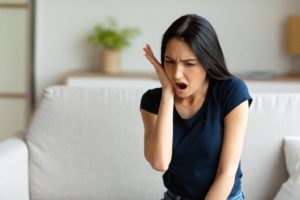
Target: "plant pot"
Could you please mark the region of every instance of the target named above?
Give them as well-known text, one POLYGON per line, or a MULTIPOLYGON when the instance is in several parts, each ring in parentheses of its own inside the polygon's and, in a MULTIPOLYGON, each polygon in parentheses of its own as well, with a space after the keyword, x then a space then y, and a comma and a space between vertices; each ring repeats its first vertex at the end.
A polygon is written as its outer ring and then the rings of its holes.
POLYGON ((104 73, 111 74, 120 74, 121 72, 121 51, 114 50, 108 49, 101 49, 100 54, 100 71, 104 73))

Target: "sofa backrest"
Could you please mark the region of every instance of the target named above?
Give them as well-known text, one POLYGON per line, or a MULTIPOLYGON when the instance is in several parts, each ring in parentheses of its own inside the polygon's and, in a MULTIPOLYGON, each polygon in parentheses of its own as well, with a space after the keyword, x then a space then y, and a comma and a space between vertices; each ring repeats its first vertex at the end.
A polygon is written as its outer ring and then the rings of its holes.
POLYGON ((41 102, 34 114, 27 137, 27 141, 29 148, 30 164, 30 192, 32 200, 69 200, 73 199, 100 200, 123 200, 158 199, 162 197, 164 189, 160 173, 154 171, 144 159, 143 148, 143 123, 140 116, 139 107, 141 97, 148 87, 136 86, 140 89, 129 89, 79 88, 62 86, 47 88, 41 102))
POLYGON ((288 176, 286 168, 283 147, 283 138, 287 136, 300 136, 300 93, 252 93, 253 99, 253 103, 250 109, 248 124, 242 160, 242 166, 244 174, 243 183, 244 192, 247 199, 266 200, 270 200, 274 198, 282 183, 287 180, 288 176))
MULTIPOLYGON (((142 86, 138 84, 136 88, 88 88, 61 86, 50 87, 45 92, 41 102, 34 114, 27 137, 30 159, 30 191, 32 200, 40 199, 47 200, 53 199, 57 200, 66 199, 94 199, 117 200, 160 199, 165 189, 162 182, 161 174, 153 170, 145 160, 143 154, 143 126, 139 111, 140 98, 145 91, 153 85, 147 85, 142 86)), ((242 167, 244 174, 242 185, 247 199, 264 200, 272 199, 281 185, 288 177, 283 156, 282 141, 283 137, 300 135, 300 93, 252 93, 253 103, 251 107, 242 161, 242 167)))

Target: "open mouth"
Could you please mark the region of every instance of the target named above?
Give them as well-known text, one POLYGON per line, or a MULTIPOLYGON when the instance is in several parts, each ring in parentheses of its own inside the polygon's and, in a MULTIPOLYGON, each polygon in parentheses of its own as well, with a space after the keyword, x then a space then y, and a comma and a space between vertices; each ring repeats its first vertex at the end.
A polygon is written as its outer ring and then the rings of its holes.
POLYGON ((186 89, 187 87, 188 86, 184 83, 176 83, 176 87, 182 90, 186 89))

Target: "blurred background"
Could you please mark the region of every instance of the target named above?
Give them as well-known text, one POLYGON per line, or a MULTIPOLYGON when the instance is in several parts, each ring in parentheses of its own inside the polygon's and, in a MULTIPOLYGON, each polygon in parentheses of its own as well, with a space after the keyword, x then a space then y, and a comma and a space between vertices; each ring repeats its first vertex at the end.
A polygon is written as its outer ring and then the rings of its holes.
POLYGON ((0 139, 26 127, 33 109, 38 103, 43 91, 47 86, 61 83, 67 73, 75 71, 86 71, 91 72, 98 71, 99 55, 96 47, 88 41, 88 37, 95 25, 102 22, 108 17, 113 17, 123 26, 137 26, 140 30, 141 34, 132 41, 131 45, 122 52, 122 72, 137 72, 154 73, 153 68, 144 57, 142 49, 146 43, 150 43, 153 47, 155 53, 159 58, 161 37, 166 28, 179 16, 189 13, 195 13, 203 16, 209 20, 215 28, 219 37, 229 69, 234 73, 258 72, 281 73, 287 73, 300 70, 299 57, 290 54, 287 48, 288 33, 287 26, 289 16, 300 16, 300 0, 228 0, 224 1, 218 0, 151 0, 127 0, 121 1, 115 0, 0 0, 0 135, 0 139))

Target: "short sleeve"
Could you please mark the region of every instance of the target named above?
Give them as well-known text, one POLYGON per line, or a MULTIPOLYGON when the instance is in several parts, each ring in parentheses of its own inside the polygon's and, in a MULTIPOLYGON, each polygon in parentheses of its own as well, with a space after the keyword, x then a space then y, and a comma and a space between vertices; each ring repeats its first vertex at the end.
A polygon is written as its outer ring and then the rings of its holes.
POLYGON ((154 89, 151 89, 144 93, 141 99, 140 108, 141 109, 145 110, 154 114, 158 114, 160 101, 161 97, 161 90, 158 88, 154 89))
POLYGON ((247 85, 245 84, 243 80, 242 80, 238 78, 234 77, 228 80, 227 80, 222 91, 223 91, 223 116, 225 116, 230 112, 236 107, 246 100, 248 100, 249 106, 249 108, 252 102, 252 98, 249 93, 247 85))

